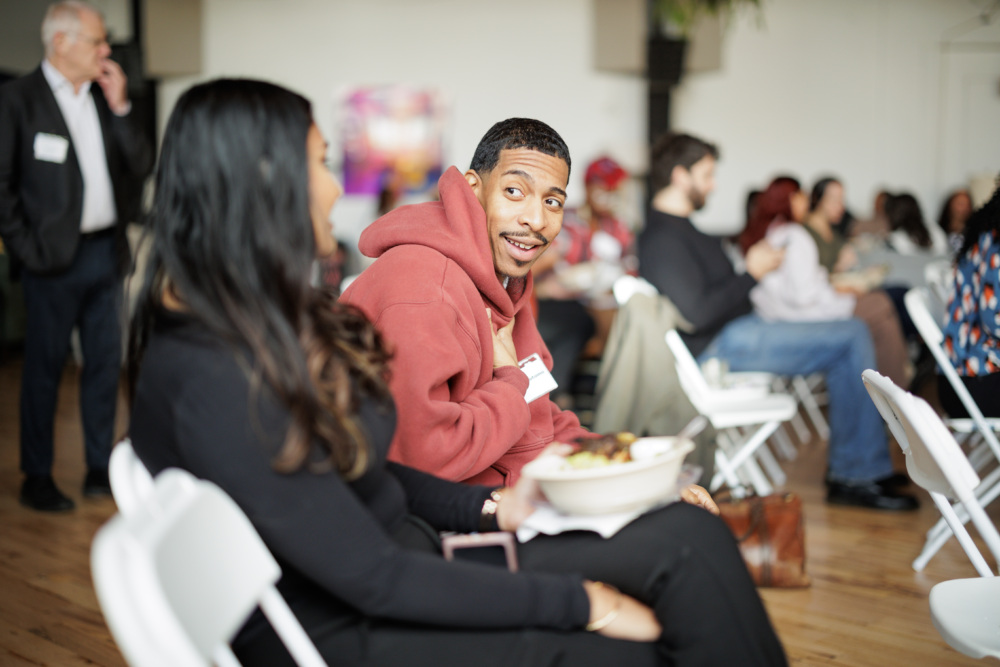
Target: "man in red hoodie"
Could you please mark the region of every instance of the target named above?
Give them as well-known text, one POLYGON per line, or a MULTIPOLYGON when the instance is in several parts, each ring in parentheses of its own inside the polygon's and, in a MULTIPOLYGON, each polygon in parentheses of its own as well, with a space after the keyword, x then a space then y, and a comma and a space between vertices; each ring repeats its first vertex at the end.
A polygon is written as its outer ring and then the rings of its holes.
POLYGON ((398 425, 389 458, 449 479, 485 484, 513 485, 522 467, 552 441, 568 441, 588 434, 573 413, 560 410, 548 397, 545 381, 552 377, 537 364, 518 364, 536 353, 549 371, 552 359, 538 332, 529 307, 532 288, 531 267, 560 231, 571 162, 567 145, 551 127, 537 120, 514 118, 496 123, 480 141, 469 169, 463 174, 451 166, 439 180, 440 202, 403 206, 378 219, 360 235, 360 252, 377 259, 340 297, 363 311, 381 332, 393 353, 391 387, 398 409, 398 425))

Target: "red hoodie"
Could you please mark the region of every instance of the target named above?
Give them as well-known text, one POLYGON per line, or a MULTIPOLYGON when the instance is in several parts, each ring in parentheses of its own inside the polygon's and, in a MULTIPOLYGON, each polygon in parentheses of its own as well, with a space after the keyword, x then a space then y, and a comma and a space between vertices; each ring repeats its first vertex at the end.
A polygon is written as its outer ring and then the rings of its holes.
POLYGON ((520 360, 537 351, 550 370, 553 361, 539 334, 530 310, 531 278, 515 302, 495 275, 485 212, 462 174, 453 166, 438 180, 441 201, 400 207, 375 221, 361 235, 359 247, 364 255, 379 258, 353 282, 340 299, 361 309, 380 331, 393 353, 391 386, 398 412, 398 423, 389 458, 450 480, 495 485, 515 483, 523 466, 551 441, 568 441, 588 434, 573 413, 561 410, 545 396, 526 404, 527 377, 518 367, 493 368, 493 342, 486 308, 492 309, 492 326, 497 330, 517 315, 512 337, 520 360))

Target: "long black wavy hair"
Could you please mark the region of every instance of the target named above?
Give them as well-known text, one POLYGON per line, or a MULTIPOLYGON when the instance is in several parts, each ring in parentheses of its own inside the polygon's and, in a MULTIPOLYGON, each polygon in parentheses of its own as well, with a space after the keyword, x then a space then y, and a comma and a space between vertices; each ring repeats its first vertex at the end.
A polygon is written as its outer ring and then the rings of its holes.
POLYGON ((956 256, 956 260, 964 256, 978 241, 983 232, 1000 230, 1000 175, 996 180, 997 185, 990 199, 980 208, 974 211, 967 219, 963 234, 963 244, 956 256))
POLYGON ((259 392, 264 383, 290 411, 291 423, 284 442, 272 463, 278 471, 289 472, 304 467, 308 455, 311 467, 334 468, 349 480, 363 474, 371 457, 366 437, 355 418, 359 392, 388 401, 386 353, 372 325, 356 311, 336 302, 333 292, 311 287, 311 269, 316 247, 309 207, 307 137, 314 120, 307 99, 271 83, 248 80, 217 80, 193 87, 181 96, 168 122, 156 177, 154 198, 146 229, 153 237, 149 262, 131 329, 128 359, 129 390, 133 397, 141 359, 166 290, 178 299, 186 311, 238 350, 247 350, 254 361, 251 373, 251 393, 259 392), (312 443, 318 443, 329 455, 318 465, 309 454, 312 443))

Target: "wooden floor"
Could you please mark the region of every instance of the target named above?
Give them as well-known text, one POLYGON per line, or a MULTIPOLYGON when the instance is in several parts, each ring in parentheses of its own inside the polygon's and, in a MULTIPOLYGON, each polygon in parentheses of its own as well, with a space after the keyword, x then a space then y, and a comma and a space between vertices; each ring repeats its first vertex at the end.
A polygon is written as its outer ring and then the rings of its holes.
MULTIPOLYGON (((979 664, 951 650, 939 637, 929 618, 927 599, 931 586, 946 579, 975 576, 973 569, 953 539, 921 574, 909 568, 937 514, 925 494, 921 511, 908 515, 829 507, 822 502, 823 443, 816 441, 802 448, 798 460, 788 465, 790 488, 804 497, 807 526, 808 568, 814 582, 811 588, 803 590, 766 590, 761 592, 793 665, 903 666, 979 664)), ((119 665, 124 664, 103 622, 90 582, 89 545, 94 532, 115 510, 112 500, 83 500, 79 494, 84 468, 78 414, 77 371, 68 367, 62 386, 57 422, 56 482, 79 503, 76 512, 49 516, 24 509, 16 501, 20 483, 17 446, 20 364, 16 359, 0 366, 0 665, 119 665)))

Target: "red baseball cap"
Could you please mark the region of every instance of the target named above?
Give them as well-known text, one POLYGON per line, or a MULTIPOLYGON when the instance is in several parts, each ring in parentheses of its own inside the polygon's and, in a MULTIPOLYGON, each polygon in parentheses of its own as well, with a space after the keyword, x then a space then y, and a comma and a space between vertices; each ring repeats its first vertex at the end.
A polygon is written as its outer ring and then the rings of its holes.
POLYGON ((592 162, 588 167, 585 174, 585 185, 597 184, 608 190, 614 190, 624 180, 628 177, 628 172, 610 157, 604 156, 592 162))

